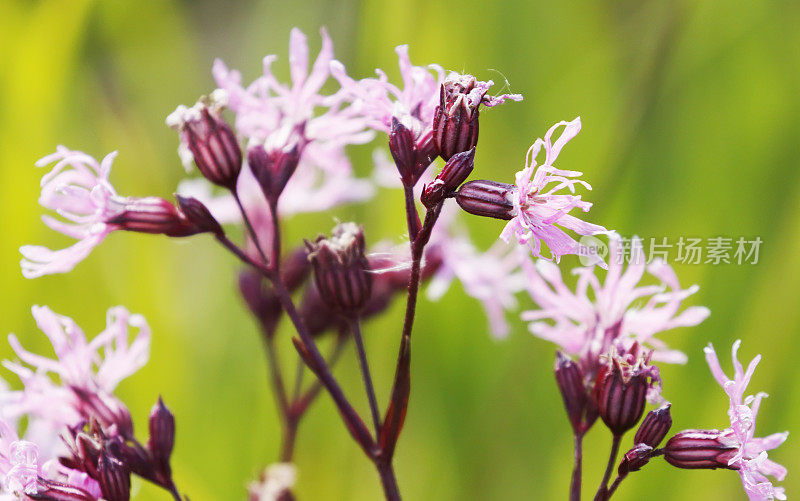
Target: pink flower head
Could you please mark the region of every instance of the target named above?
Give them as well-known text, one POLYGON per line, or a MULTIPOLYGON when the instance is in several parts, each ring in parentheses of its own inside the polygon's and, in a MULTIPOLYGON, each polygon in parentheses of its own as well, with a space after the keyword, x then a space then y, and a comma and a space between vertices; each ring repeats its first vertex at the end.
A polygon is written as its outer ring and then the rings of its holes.
POLYGON ((523 257, 517 248, 498 242, 487 251, 481 252, 473 244, 468 235, 462 232, 455 232, 453 219, 458 213, 444 210, 430 241, 428 252, 434 252, 441 260, 441 264, 434 276, 428 290, 428 296, 434 300, 440 298, 447 290, 454 279, 460 281, 466 293, 481 302, 488 316, 492 334, 498 338, 505 338, 509 332, 509 327, 505 317, 506 311, 517 307, 516 293, 524 289, 524 277, 520 270, 523 257))
POLYGON ((444 82, 445 72, 439 65, 415 66, 410 62, 408 45, 399 45, 395 50, 398 56, 400 73, 403 89, 389 82, 389 78, 383 70, 376 68, 377 78, 367 78, 356 81, 347 75, 342 64, 338 61, 331 61, 331 72, 341 85, 342 89, 353 102, 353 106, 367 119, 367 124, 374 129, 390 133, 393 117, 398 120, 418 137, 431 127, 435 110, 439 102, 440 85, 444 82))
POLYGON ((581 200, 581 195, 574 195, 576 184, 591 190, 591 186, 583 180, 573 179, 582 176, 581 172, 556 169, 553 165, 564 145, 577 135, 581 128, 581 122, 579 117, 570 122, 561 121, 548 130, 543 139, 537 139, 528 151, 526 158, 526 167, 516 174, 516 190, 513 195, 514 218, 510 220, 501 234, 501 238, 508 242, 514 236, 521 245, 527 245, 535 257, 542 257, 541 240, 549 247, 552 258, 558 263, 561 256, 567 254, 591 255, 586 247, 578 243, 558 226, 571 230, 580 235, 592 235, 608 231, 604 227, 586 222, 568 214, 575 207, 587 213, 593 204, 581 200), (554 133, 561 125, 565 128, 553 144, 551 140, 554 133), (545 157, 541 165, 537 165, 537 158, 543 148, 545 157), (565 188, 569 190, 570 194, 558 194, 565 188))
POLYGON ((88 155, 59 146, 56 152, 39 160, 36 165, 40 167, 56 162, 55 166, 41 181, 42 190, 39 202, 42 206, 59 213, 66 221, 62 221, 46 215, 41 218, 47 226, 79 241, 70 247, 55 251, 39 246, 28 245, 21 247, 20 251, 24 257, 21 262, 23 275, 29 279, 47 274, 68 272, 88 255, 113 229, 106 221, 118 213, 118 205, 112 201, 118 196, 109 181, 109 174, 116 152, 109 153, 100 163, 88 155))
POLYGON ((60 220, 46 215, 42 217, 45 224, 52 229, 79 241, 68 248, 54 251, 41 246, 26 245, 20 248, 22 273, 27 278, 35 278, 48 274, 68 272, 87 256, 111 231, 122 230, 162 234, 173 236, 187 236, 203 231, 188 221, 184 215, 171 203, 163 199, 155 197, 136 198, 119 196, 109 181, 109 175, 116 152, 110 153, 100 162, 86 154, 59 146, 56 152, 39 160, 36 165, 40 167, 56 162, 52 170, 41 179, 42 192, 39 201, 42 206, 59 214, 65 220, 60 220))
POLYGON ((23 363, 5 361, 4 365, 18 376, 24 384, 24 390, 14 393, 6 412, 15 416, 29 414, 53 424, 54 428, 74 426, 86 418, 84 411, 87 406, 127 418, 127 409, 113 397, 113 392, 119 382, 134 373, 145 364, 149 356, 150 329, 142 316, 131 314, 123 307, 115 307, 108 310, 106 329, 90 341, 72 319, 56 314, 47 307, 35 306, 31 310, 38 326, 48 337, 53 347, 56 358, 50 359, 25 350, 13 334, 9 336, 9 344, 23 363), (138 334, 130 343, 128 337, 130 327, 138 328, 138 334))
POLYGON ((763 438, 754 437, 756 419, 761 401, 767 394, 762 392, 744 397, 746 389, 761 358, 758 354, 749 364, 746 371, 738 359, 737 354, 741 341, 737 340, 732 346, 733 379, 729 378, 722 369, 713 345, 709 344, 704 350, 707 362, 714 377, 729 397, 729 415, 731 426, 723 432, 723 438, 728 444, 738 448, 738 452, 729 460, 728 465, 738 470, 746 493, 751 501, 763 501, 775 499, 786 500, 783 487, 774 487, 765 475, 773 476, 779 481, 783 480, 787 473, 786 468, 768 459, 767 451, 774 449, 783 443, 788 438, 788 432, 776 433, 763 438))
POLYGON ((14 428, 0 418, 0 492, 12 494, 37 494, 37 481, 40 474, 39 451, 36 445, 28 441, 20 440, 14 428))
POLYGON ((640 238, 632 238, 628 267, 624 267, 624 250, 621 238, 613 232, 609 239, 609 267, 602 284, 595 274, 596 267, 577 268, 572 272, 579 277, 574 292, 564 284, 558 265, 546 260, 538 260, 535 264, 526 260, 523 264, 528 292, 541 309, 522 312, 522 319, 530 321, 529 328, 533 334, 558 344, 564 352, 579 357, 588 373, 592 371, 600 356, 615 348, 626 351, 636 343, 654 350, 653 360, 675 363, 685 363, 684 353, 667 349, 665 344, 654 336, 659 333, 676 327, 697 325, 710 314, 706 307, 692 306, 679 312, 682 301, 698 291, 697 285, 682 289, 674 272, 669 265, 658 259, 646 265, 640 238), (646 271, 660 281, 659 285, 638 285, 646 271))
MULTIPOLYGON (((306 37, 297 27, 291 31, 289 53, 291 84, 282 84, 272 73, 271 66, 278 56, 270 55, 263 59, 264 74, 245 88, 242 84, 242 77, 238 71, 229 70, 220 59, 214 62, 213 74, 219 87, 217 94, 224 93, 228 107, 236 114, 236 131, 253 145, 261 145, 269 152, 277 150, 288 151, 296 147, 301 151, 299 163, 280 199, 279 210, 284 214, 327 209, 341 203, 362 200, 371 196, 373 191, 367 181, 356 179, 345 151, 346 145, 366 143, 372 139, 373 133, 367 129, 366 121, 348 101, 346 94, 341 90, 329 95, 321 94, 321 89, 330 78, 330 64, 333 59, 333 45, 325 29, 321 30, 322 47, 309 72, 309 54, 306 37)), ((239 190, 244 183, 253 184, 252 179, 239 182, 239 190)))
POLYGON ((43 499, 63 499, 59 497, 49 497, 48 494, 74 494, 76 499, 100 499, 102 495, 98 482, 91 478, 87 474, 65 467, 53 459, 42 464, 43 459, 37 444, 28 440, 21 440, 12 426, 0 418, 0 499, 25 499, 38 495, 43 499), (5 493, 13 497, 4 497, 5 493))

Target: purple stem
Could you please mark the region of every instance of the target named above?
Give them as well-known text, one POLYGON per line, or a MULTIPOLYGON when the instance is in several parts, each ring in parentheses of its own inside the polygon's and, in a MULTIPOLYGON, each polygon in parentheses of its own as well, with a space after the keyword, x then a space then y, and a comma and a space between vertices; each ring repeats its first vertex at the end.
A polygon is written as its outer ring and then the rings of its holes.
POLYGON ((608 483, 614 467, 616 463, 616 460, 622 436, 621 434, 615 434, 613 436, 610 455, 604 475, 593 501, 603 501, 606 499, 606 495, 608 488, 608 483))
POLYGON ((618 475, 609 489, 604 499, 606 500, 610 499, 618 487, 619 485, 626 476, 620 475, 618 475))
POLYGON ((576 433, 574 436, 574 467, 571 480, 570 495, 570 501, 580 501, 581 497, 582 471, 582 449, 583 433, 576 433))
POLYGON ((231 192, 236 203, 242 215, 243 220, 253 242, 261 258, 264 265, 268 265, 269 261, 267 258, 265 253, 262 248, 256 232, 247 214, 239 196, 236 190, 232 188, 231 192))
POLYGON ((350 320, 350 326, 354 339, 357 350, 362 376, 364 383, 372 417, 376 432, 376 437, 379 436, 381 428, 381 419, 370 371, 365 348, 358 318, 354 316, 350 320))
MULTIPOLYGON (((270 268, 253 260, 222 233, 214 235, 221 243, 244 262, 252 266, 272 283, 274 293, 292 322, 299 336, 313 363, 316 374, 331 396, 346 424, 348 429, 367 455, 372 458, 376 449, 375 441, 359 416, 332 375, 328 366, 320 352, 303 319, 296 308, 289 292, 281 277, 277 265, 270 268)), ((237 201, 245 224, 250 232, 259 253, 266 262, 266 258, 247 214, 234 191, 234 197, 237 201)), ((273 213, 273 220, 275 224, 273 245, 279 246, 277 223, 277 216, 273 213)))

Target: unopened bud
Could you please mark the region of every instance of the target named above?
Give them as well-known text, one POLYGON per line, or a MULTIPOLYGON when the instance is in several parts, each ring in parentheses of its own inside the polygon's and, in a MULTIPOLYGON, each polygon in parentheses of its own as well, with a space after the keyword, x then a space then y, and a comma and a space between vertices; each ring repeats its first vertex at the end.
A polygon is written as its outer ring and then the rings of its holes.
POLYGON ((217 220, 213 216, 205 205, 200 201, 193 197, 187 197, 176 194, 175 196, 181 211, 189 222, 202 232, 209 232, 218 235, 223 233, 222 228, 217 220))
POLYGON ((513 219, 514 215, 513 194, 516 189, 514 185, 485 180, 468 181, 460 187, 455 198, 460 207, 468 213, 480 216, 508 220, 513 219))
POLYGON ((642 416, 648 391, 657 374, 657 370, 648 365, 649 356, 642 357, 638 353, 638 346, 634 346, 629 353, 623 353, 610 356, 608 363, 599 370, 594 390, 599 414, 606 426, 616 435, 621 435, 636 425, 642 416))
POLYGON ((201 98, 196 105, 190 108, 181 106, 167 118, 167 124, 180 131, 183 145, 190 153, 199 171, 211 182, 231 190, 235 189, 242 164, 242 152, 231 127, 221 117, 222 104, 217 96, 201 98))
POLYGON ((48 480, 40 477, 38 480, 36 494, 32 499, 51 501, 97 501, 96 497, 85 490, 81 488, 70 486, 60 482, 48 480))
POLYGON ((476 88, 477 81, 472 75, 451 74, 440 87, 440 103, 435 111, 433 127, 434 137, 440 155, 446 160, 450 159, 453 155, 474 148, 477 143, 479 129, 478 125, 479 107, 482 101, 484 92, 476 88))
POLYGON ((106 223, 120 230, 154 234, 162 234, 173 237, 180 237, 193 235, 205 231, 189 221, 173 204, 161 198, 152 197, 144 198, 129 198, 121 199, 114 211, 115 215, 107 219, 106 223))
POLYGON ((130 472, 122 462, 106 453, 102 453, 98 462, 98 482, 104 499, 108 501, 128 501, 130 498, 130 472))
POLYGON ((113 427, 119 435, 127 439, 133 439, 133 422, 129 411, 122 402, 112 395, 99 392, 90 391, 80 387, 72 386, 71 389, 78 399, 78 404, 77 409, 86 421, 96 421, 104 430, 113 427))
POLYGON ((720 468, 737 469, 728 465, 729 460, 735 456, 739 449, 735 439, 718 430, 684 430, 669 439, 663 449, 665 460, 673 466, 684 469, 715 469, 720 468))
POLYGON ((642 421, 634 437, 634 444, 645 444, 653 448, 657 447, 667 434, 672 424, 672 420, 670 410, 671 404, 667 403, 662 406, 648 413, 642 421))
POLYGON ((149 418, 149 436, 147 447, 152 454, 158 466, 160 472, 168 476, 170 471, 169 460, 174 446, 175 438, 175 420, 173 415, 164 404, 160 396, 158 401, 152 409, 149 418))
POLYGON ((417 138, 413 132, 393 116, 391 131, 389 137, 389 148, 400 175, 402 183, 408 187, 413 187, 419 179, 422 174, 432 162, 436 155, 436 146, 430 131, 417 138))
POLYGON ((304 140, 300 138, 299 142, 283 148, 267 151, 263 146, 259 145, 249 148, 247 153, 248 163, 266 198, 272 204, 276 204, 279 197, 298 165, 304 140))
POLYGON ((646 444, 640 443, 625 453, 621 462, 618 468, 618 473, 621 477, 625 477, 628 473, 637 471, 647 464, 651 458, 653 453, 653 448, 646 444))
POLYGON ((584 432, 583 425, 584 412, 586 408, 587 400, 587 391, 583 379, 583 375, 579 366, 563 353, 558 351, 554 369, 556 381, 562 396, 568 417, 575 433, 579 434, 584 432))
POLYGON ((353 223, 341 223, 334 228, 332 236, 328 238, 321 236, 314 242, 306 242, 309 253, 308 258, 314 269, 315 281, 321 297, 332 309, 342 313, 352 314, 361 309, 370 298, 372 278, 369 272, 369 263, 365 256, 365 242, 362 228, 353 223))
POLYGON ((427 207, 431 207, 440 203, 449 195, 461 186, 471 173, 474 167, 474 156, 475 152, 474 148, 467 151, 456 154, 449 159, 442 170, 432 182, 425 186, 421 198, 423 204, 427 207))

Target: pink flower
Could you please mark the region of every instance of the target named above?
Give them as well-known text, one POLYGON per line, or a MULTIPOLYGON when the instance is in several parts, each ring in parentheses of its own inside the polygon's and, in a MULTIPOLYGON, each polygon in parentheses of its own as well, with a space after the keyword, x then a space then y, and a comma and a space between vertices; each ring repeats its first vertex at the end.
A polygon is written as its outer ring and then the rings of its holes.
POLYGON ((331 61, 331 72, 340 84, 344 93, 353 101, 353 105, 367 120, 367 124, 374 129, 389 133, 391 129, 392 117, 396 118, 419 137, 426 129, 431 129, 435 110, 439 103, 440 86, 444 82, 445 72, 439 65, 415 66, 410 62, 408 45, 400 45, 394 50, 398 54, 400 75, 403 85, 402 89, 390 82, 384 70, 376 69, 377 77, 355 80, 347 75, 342 64, 338 61, 331 61))
POLYGON ((41 179, 42 192, 39 201, 42 206, 59 214, 65 220, 60 220, 46 215, 42 218, 45 224, 52 229, 79 240, 69 248, 54 251, 41 246, 26 245, 20 248, 22 273, 27 278, 35 278, 48 274, 68 272, 87 256, 111 231, 120 230, 165 234, 171 236, 188 236, 202 231, 189 222, 177 208, 166 200, 154 197, 136 198, 119 196, 109 181, 110 170, 117 152, 110 153, 100 162, 86 154, 59 146, 56 152, 39 160, 36 165, 40 167, 56 162, 52 170, 41 179))
POLYGON ((581 172, 555 169, 553 165, 564 145, 578 134, 581 128, 580 117, 570 122, 559 122, 550 128, 543 139, 537 139, 528 151, 526 158, 526 167, 516 174, 516 190, 513 195, 514 215, 501 234, 501 238, 508 242, 514 236, 521 245, 527 245, 535 257, 542 257, 541 240, 549 247, 552 258, 558 263, 561 256, 567 254, 578 254, 587 255, 587 249, 576 241, 556 225, 573 231, 581 235, 591 235, 607 231, 604 227, 586 222, 568 214, 575 207, 587 213, 593 204, 581 200, 581 195, 557 193, 566 188, 571 193, 575 193, 575 186, 580 185, 591 190, 591 186, 584 181, 575 178, 580 176, 581 172), (563 125, 565 129, 552 144, 551 139, 556 129, 563 125), (537 165, 537 157, 544 148, 545 157, 541 165, 537 165))
POLYGON ((38 445, 31 441, 19 438, 13 426, 0 418, 0 499, 30 499, 37 495, 43 499, 63 499, 57 495, 71 494, 75 496, 68 499, 100 499, 102 496, 99 484, 85 473, 61 465, 57 459, 50 459, 42 464, 43 459, 38 445))
POLYGON ((61 221, 49 216, 42 217, 45 224, 52 229, 79 240, 76 244, 65 249, 54 251, 44 247, 27 245, 19 248, 24 258, 21 262, 23 275, 29 279, 48 274, 68 272, 88 255, 114 228, 106 222, 118 212, 118 205, 114 201, 118 196, 109 182, 109 174, 116 152, 110 153, 99 163, 91 156, 59 146, 56 152, 39 160, 36 165, 40 167, 56 162, 55 167, 41 180, 42 190, 40 204, 44 207, 59 213, 67 221, 61 221))
POLYGON ((698 325, 710 314, 706 307, 693 306, 679 312, 682 301, 698 291, 697 285, 682 289, 674 272, 668 264, 657 260, 646 266, 641 240, 634 237, 631 242, 630 262, 626 270, 623 265, 625 253, 620 236, 612 233, 609 240, 609 267, 603 283, 595 276, 596 267, 577 268, 572 272, 579 276, 574 292, 565 286, 558 266, 547 260, 538 260, 535 264, 526 260, 523 264, 528 292, 541 309, 521 313, 523 320, 530 321, 529 328, 533 334, 558 344, 564 352, 578 357, 590 372, 599 358, 613 347, 626 351, 635 343, 654 349, 653 360, 675 363, 684 363, 686 358, 682 352, 667 349, 665 344, 654 336, 659 333, 677 327, 698 325), (662 284, 639 286, 646 270, 662 284))
POLYGON ((21 379, 25 388, 18 392, 13 392, 4 412, 17 417, 28 414, 49 423, 56 429, 75 425, 87 418, 85 410, 90 405, 94 411, 100 409, 110 417, 128 421, 127 410, 112 394, 119 382, 134 373, 146 363, 149 355, 150 329, 142 316, 129 313, 125 308, 115 307, 108 310, 106 329, 90 341, 73 320, 56 314, 47 307, 33 306, 32 312, 37 324, 51 342, 56 358, 50 359, 25 350, 13 334, 9 336, 9 344, 23 363, 5 361, 4 365, 21 379), (138 334, 132 341, 128 340, 130 326, 138 329, 138 334))
POLYGON ((754 437, 756 419, 761 401, 767 394, 762 392, 744 397, 745 391, 761 358, 758 354, 750 363, 745 371, 738 359, 737 354, 741 341, 737 340, 732 346, 733 379, 729 379, 722 369, 713 345, 709 344, 704 350, 709 367, 714 377, 729 397, 729 408, 728 413, 731 425, 722 435, 727 444, 738 448, 738 452, 729 460, 728 465, 738 470, 746 493, 751 501, 757 501, 777 499, 786 500, 783 487, 773 487, 766 475, 774 477, 779 481, 783 480, 787 473, 786 468, 768 459, 767 451, 774 449, 783 443, 788 438, 788 432, 776 433, 763 438, 754 437))
MULTIPOLYGON (((236 131, 252 144, 263 145, 268 152, 278 149, 287 151, 297 145, 301 151, 300 161, 281 197, 279 210, 283 215, 327 209, 339 204, 369 198, 374 191, 367 181, 355 178, 345 150, 347 145, 367 143, 374 135, 366 127, 366 119, 350 106, 344 92, 340 90, 330 95, 321 95, 321 89, 330 78, 330 64, 333 59, 333 45, 326 31, 321 30, 322 48, 310 71, 308 47, 305 35, 295 27, 290 36, 289 59, 291 85, 282 84, 272 73, 271 66, 278 56, 270 55, 264 58, 264 74, 245 88, 239 72, 228 69, 220 59, 214 63, 213 73, 219 87, 215 93, 219 101, 224 93, 228 106, 236 115, 236 131)), ((254 179, 247 179, 247 184, 255 184, 254 179)), ((241 179, 238 188, 243 189, 241 179)))
POLYGON ((37 494, 37 481, 40 474, 39 451, 36 445, 28 441, 20 440, 14 428, 0 418, 0 480, 1 492, 12 494, 37 494))

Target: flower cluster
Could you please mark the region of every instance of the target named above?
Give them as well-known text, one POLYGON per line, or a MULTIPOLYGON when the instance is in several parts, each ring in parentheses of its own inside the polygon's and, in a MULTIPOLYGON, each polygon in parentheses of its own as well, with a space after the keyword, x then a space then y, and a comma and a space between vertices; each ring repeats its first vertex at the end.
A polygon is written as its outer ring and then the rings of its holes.
POLYGON ((118 383, 138 370, 148 361, 151 332, 143 317, 131 314, 120 306, 108 311, 106 329, 90 341, 74 320, 55 313, 47 307, 33 306, 32 312, 37 324, 51 342, 56 358, 50 359, 24 349, 14 335, 9 335, 9 341, 20 362, 5 361, 3 365, 20 378, 24 389, 16 391, 5 390, 1 399, 4 403, 0 425, 0 491, 20 499, 107 501, 124 501, 130 498, 130 475, 135 474, 176 494, 170 464, 175 432, 175 419, 160 399, 152 411, 149 422, 150 437, 145 447, 135 439, 132 417, 126 406, 113 393, 118 383), (19 437, 13 423, 22 418, 28 419, 25 438, 19 437), (138 329, 138 335, 129 340, 130 327, 138 329))
MULTIPOLYGON (((515 180, 469 179, 480 170, 479 119, 482 109, 522 99, 521 94, 489 94, 494 82, 432 66, 412 65, 407 45, 396 47, 401 83, 393 83, 381 69, 375 77, 354 79, 334 57, 332 40, 323 28, 321 49, 312 63, 305 34, 293 28, 289 44, 289 82, 281 82, 273 72, 274 54, 263 58, 263 74, 247 85, 240 74, 217 59, 212 70, 217 87, 191 107, 179 106, 166 120, 179 134, 179 156, 188 171, 193 163, 202 177, 182 182, 175 203, 156 197, 120 197, 108 180, 115 152, 101 160, 61 147, 36 165, 56 164, 42 179, 41 205, 64 218, 44 217, 45 225, 79 241, 70 247, 55 251, 39 246, 22 246, 22 273, 29 278, 70 271, 108 235, 117 230, 181 237, 207 233, 247 267, 239 275, 239 292, 259 326, 283 431, 279 460, 248 488, 250 500, 291 500, 297 473, 292 463, 299 423, 319 393, 327 391, 352 438, 376 468, 387 500, 401 499, 392 462, 409 404, 411 383, 411 339, 420 287, 429 280, 428 297, 437 299, 458 279, 466 293, 483 303, 492 333, 500 339, 510 335, 509 313, 529 298, 536 306, 519 314, 533 335, 558 345, 554 373, 575 438, 576 460, 569 499, 580 501, 583 436, 600 422, 612 435, 611 456, 594 500, 607 501, 626 477, 660 456, 678 468, 724 468, 738 471, 751 500, 786 499, 782 488, 773 486, 767 475, 782 480, 787 471, 766 455, 786 439, 786 433, 754 438, 755 419, 764 395, 743 396, 759 358, 744 370, 733 347, 734 378, 726 377, 710 344, 705 353, 712 373, 729 397, 730 426, 724 430, 683 430, 659 447, 672 426, 671 405, 661 396, 663 383, 657 362, 686 363, 686 355, 668 347, 658 335, 675 328, 697 326, 710 315, 706 306, 683 306, 699 287, 682 288, 672 267, 658 259, 647 264, 640 239, 632 237, 626 266, 625 240, 607 227, 578 218, 573 212, 592 209, 578 191, 592 188, 580 172, 554 166, 564 147, 582 130, 581 118, 556 123, 534 141, 515 180), (331 235, 284 249, 283 227, 289 216, 369 200, 380 187, 402 188, 408 242, 402 246, 383 242, 368 249, 363 226, 348 222, 338 224, 331 235), (393 381, 385 411, 379 410, 361 323, 382 312, 403 292, 407 299, 393 381), (372 420, 365 420, 349 399, 332 371, 349 339, 353 338, 372 420), (467 214, 503 220, 505 225, 487 251, 474 244, 460 219, 467 214), (290 340, 300 362, 292 393, 287 389, 277 341, 284 317, 298 334, 290 340), (383 135, 389 151, 377 150, 372 175, 357 178, 347 150, 383 135), (609 262, 575 238, 592 235, 608 240, 609 262), (559 267, 563 255, 581 256, 587 265, 573 269, 574 289, 559 267), (633 445, 623 456, 613 483, 610 478, 624 434, 636 428, 633 445), (323 354, 316 341, 329 332, 336 332, 330 353, 323 354), (244 240, 236 244, 226 233, 229 224, 239 224, 244 240), (305 367, 317 377, 310 385, 302 383, 305 367), (661 406, 645 414, 647 401, 661 406)), ((137 442, 129 410, 113 393, 118 383, 145 365, 151 334, 143 318, 119 307, 109 310, 106 329, 90 341, 74 322, 44 307, 33 307, 33 317, 54 346, 55 360, 27 351, 14 335, 8 340, 20 361, 4 363, 22 382, 24 390, 2 392, 0 438, 0 492, 23 499, 129 500, 132 474, 153 482, 180 500, 169 462, 174 444, 175 419, 159 398, 150 415, 148 442, 137 442), (24 437, 17 435, 16 420, 28 419, 24 437), (127 339, 131 327, 139 331, 134 340, 127 339)))

